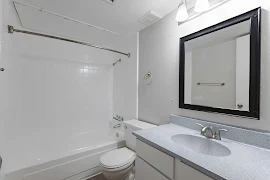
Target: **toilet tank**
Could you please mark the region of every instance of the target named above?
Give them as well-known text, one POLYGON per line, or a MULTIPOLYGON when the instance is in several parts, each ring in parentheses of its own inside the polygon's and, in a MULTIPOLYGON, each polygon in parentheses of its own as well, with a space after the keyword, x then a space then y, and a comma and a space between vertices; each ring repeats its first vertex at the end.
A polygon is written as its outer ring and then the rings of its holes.
POLYGON ((127 120, 129 121, 124 121, 125 131, 126 146, 131 149, 135 151, 136 145, 136 137, 131 133, 134 131, 146 129, 152 128, 157 126, 155 125, 141 121, 137 120, 127 120))

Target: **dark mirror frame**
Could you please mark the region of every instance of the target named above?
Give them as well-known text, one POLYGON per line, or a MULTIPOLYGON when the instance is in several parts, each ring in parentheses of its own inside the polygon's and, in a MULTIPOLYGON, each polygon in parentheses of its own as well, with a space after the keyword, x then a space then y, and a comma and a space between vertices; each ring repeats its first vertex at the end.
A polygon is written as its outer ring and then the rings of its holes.
POLYGON ((243 14, 220 23, 202 30, 181 38, 180 39, 180 51, 179 55, 180 61, 179 84, 179 108, 201 111, 208 112, 212 112, 232 115, 239 116, 248 117, 258 119, 260 118, 260 70, 261 48, 261 8, 257 8, 255 9, 243 14), (249 107, 249 111, 242 111, 230 109, 217 108, 198 105, 186 104, 184 103, 185 67, 185 42, 205 35, 222 29, 239 23, 251 19, 250 36, 250 78, 249 107))

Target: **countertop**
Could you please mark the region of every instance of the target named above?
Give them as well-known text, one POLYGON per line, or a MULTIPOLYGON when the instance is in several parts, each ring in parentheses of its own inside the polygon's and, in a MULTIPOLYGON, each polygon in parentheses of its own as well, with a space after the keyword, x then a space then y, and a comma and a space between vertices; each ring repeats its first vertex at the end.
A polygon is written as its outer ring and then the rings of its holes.
POLYGON ((149 129, 136 131, 132 133, 140 140, 180 160, 190 166, 211 177, 215 179, 242 180, 270 180, 270 150, 226 139, 218 140, 213 140, 225 146, 231 150, 231 155, 224 157, 211 156, 198 153, 188 149, 178 144, 174 143, 171 139, 172 136, 179 134, 185 134, 198 136, 202 137, 198 131, 174 124, 168 124, 149 129))

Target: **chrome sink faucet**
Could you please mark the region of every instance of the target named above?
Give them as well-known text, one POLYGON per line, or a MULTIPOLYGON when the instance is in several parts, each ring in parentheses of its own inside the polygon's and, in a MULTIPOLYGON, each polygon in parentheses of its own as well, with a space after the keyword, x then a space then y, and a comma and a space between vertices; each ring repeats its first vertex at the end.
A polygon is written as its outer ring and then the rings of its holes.
POLYGON ((207 138, 215 139, 217 140, 221 140, 220 132, 223 131, 227 132, 229 130, 223 129, 217 129, 215 132, 212 127, 204 126, 202 124, 196 123, 198 125, 202 127, 201 131, 201 135, 207 138))
POLYGON ((213 137, 213 138, 217 140, 221 140, 220 132, 222 131, 227 132, 229 131, 225 129, 218 129, 214 132, 213 137))

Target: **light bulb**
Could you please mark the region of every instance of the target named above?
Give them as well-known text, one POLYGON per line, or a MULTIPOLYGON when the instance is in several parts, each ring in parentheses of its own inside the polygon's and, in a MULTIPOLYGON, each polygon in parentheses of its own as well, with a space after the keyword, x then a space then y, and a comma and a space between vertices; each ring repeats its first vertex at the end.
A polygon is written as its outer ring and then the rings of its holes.
POLYGON ((178 9, 177 16, 176 14, 176 19, 178 22, 182 22, 188 19, 189 16, 188 15, 187 9, 185 4, 181 4, 178 9))
POLYGON ((198 13, 203 12, 209 9, 210 5, 208 0, 197 0, 194 10, 196 12, 200 12, 198 13))

